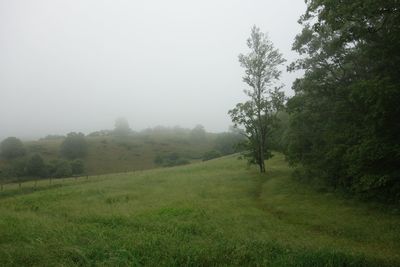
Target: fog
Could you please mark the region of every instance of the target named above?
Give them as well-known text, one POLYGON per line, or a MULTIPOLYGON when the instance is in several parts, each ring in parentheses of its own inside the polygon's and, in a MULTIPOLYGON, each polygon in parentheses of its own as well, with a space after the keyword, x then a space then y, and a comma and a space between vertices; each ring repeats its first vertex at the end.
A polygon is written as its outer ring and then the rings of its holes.
MULTIPOLYGON (((0 0, 0 139, 10 135, 26 139, 40 137, 49 134, 64 134, 71 131, 80 131, 86 133, 102 129, 112 129, 116 118, 125 117, 134 131, 157 125, 191 127, 201 123, 209 131, 215 132, 226 131, 231 123, 227 111, 237 103, 247 99, 243 91, 246 87, 242 80, 243 71, 238 62, 238 54, 246 51, 246 41, 254 24, 269 33, 271 39, 289 63, 298 56, 291 49, 294 37, 302 29, 296 22, 305 9, 304 0, 253 0, 249 1, 219 0, 190 1, 186 0, 156 1, 107 1, 89 0, 85 1, 57 0, 14 1, 0 0)), ((285 92, 291 96, 291 85, 297 74, 284 71, 281 81, 285 84, 285 92)))

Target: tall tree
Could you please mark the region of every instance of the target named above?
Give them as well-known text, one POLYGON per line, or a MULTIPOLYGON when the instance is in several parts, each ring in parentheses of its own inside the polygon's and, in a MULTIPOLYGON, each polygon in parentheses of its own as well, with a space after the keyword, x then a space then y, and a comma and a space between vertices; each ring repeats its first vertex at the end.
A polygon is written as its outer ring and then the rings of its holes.
POLYGON ((79 133, 71 132, 72 133, 68 133, 66 138, 62 143, 60 148, 60 152, 62 156, 67 158, 70 159, 74 159, 83 157, 87 154, 88 145, 86 141, 85 136, 83 133, 79 133))
POLYGON ((259 27, 253 26, 250 37, 247 41, 247 45, 250 51, 246 54, 240 54, 239 59, 240 65, 246 70, 242 80, 250 87, 244 91, 250 99, 246 102, 237 104, 235 108, 229 111, 230 115, 235 127, 244 127, 244 131, 248 140, 248 157, 251 163, 255 163, 259 166, 260 172, 265 173, 265 161, 270 155, 268 148, 267 137, 271 132, 273 124, 276 119, 276 112, 283 105, 284 95, 280 90, 282 86, 276 86, 281 73, 279 66, 285 62, 280 52, 274 48, 273 43, 269 40, 268 35, 260 31, 259 27))
POLYGON ((0 147, 0 155, 3 157, 7 159, 11 159, 19 157, 25 155, 25 149, 23 144, 18 138, 14 137, 9 137, 7 138, 1 142, 0 147))
POLYGON ((292 69, 301 69, 305 71, 304 77, 296 81, 293 86, 296 94, 288 103, 291 119, 287 151, 287 156, 292 163, 298 163, 305 167, 308 177, 315 176, 333 186, 345 188, 354 193, 385 198, 400 198, 399 166, 400 162, 400 147, 397 140, 400 135, 400 105, 400 72, 398 67, 400 63, 400 2, 395 0, 354 0, 344 1, 322 0, 307 0, 307 12, 299 19, 303 27, 302 33, 297 36, 293 47, 303 57, 292 65, 292 69))
POLYGON ((129 135, 132 131, 127 120, 128 119, 122 118, 124 117, 120 117, 115 120, 115 125, 114 134, 120 136, 125 136, 129 135))

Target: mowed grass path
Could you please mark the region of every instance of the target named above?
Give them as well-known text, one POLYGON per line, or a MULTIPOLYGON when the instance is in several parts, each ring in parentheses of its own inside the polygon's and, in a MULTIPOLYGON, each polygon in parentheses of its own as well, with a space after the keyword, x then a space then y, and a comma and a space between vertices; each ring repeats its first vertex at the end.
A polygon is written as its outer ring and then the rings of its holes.
POLYGON ((233 156, 187 166, 114 175, 106 175, 87 180, 65 182, 62 186, 55 186, 28 193, 4 192, 0 195, 0 266, 213 266, 400 266, 400 216, 381 211, 368 205, 344 199, 328 193, 319 193, 290 178, 290 171, 282 155, 278 154, 267 162, 267 175, 260 175, 255 168, 247 168, 246 162, 233 156))

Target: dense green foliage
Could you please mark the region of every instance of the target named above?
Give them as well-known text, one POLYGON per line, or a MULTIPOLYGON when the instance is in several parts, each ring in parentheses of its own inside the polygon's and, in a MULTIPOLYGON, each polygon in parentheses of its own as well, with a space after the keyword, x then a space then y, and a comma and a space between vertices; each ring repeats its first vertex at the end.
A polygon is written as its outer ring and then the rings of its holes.
POLYGON ((238 133, 232 132, 224 132, 226 133, 222 133, 218 134, 215 140, 215 144, 214 149, 223 155, 227 155, 235 153, 240 151, 240 144, 244 142, 245 142, 246 138, 242 135, 238 133))
POLYGON ((181 167, 101 176, 79 179, 54 180, 51 187, 47 181, 38 181, 36 191, 32 190, 34 182, 24 183, 20 191, 16 185, 8 185, 0 195, 0 266, 7 266, 305 266, 354 266, 400 266, 400 242, 399 215, 380 210, 372 205, 343 199, 331 194, 317 192, 290 178, 291 171, 285 162, 283 156, 277 153, 267 164, 267 174, 261 177, 255 168, 246 168, 246 163, 234 156, 181 167))
POLYGON ((68 161, 64 160, 56 160, 51 162, 51 173, 50 171, 51 176, 56 178, 69 177, 73 174, 71 165, 68 161))
POLYGON ((283 110, 281 110, 277 112, 276 116, 276 120, 275 120, 268 139, 267 140, 267 146, 271 148, 270 149, 275 151, 284 152, 286 148, 286 146, 288 142, 287 137, 289 125, 289 114, 283 110))
POLYGON ((221 153, 216 150, 213 150, 206 152, 203 156, 202 160, 205 161, 213 159, 220 157, 221 157, 221 153))
POLYGON ((73 132, 68 134, 64 141, 62 142, 60 150, 61 155, 66 158, 71 159, 81 158, 85 156, 87 152, 87 142, 86 142, 84 134, 80 133, 75 133, 73 132))
POLYGON ((14 137, 8 137, 1 142, 0 147, 0 154, 3 158, 10 159, 16 158, 24 155, 25 154, 25 150, 23 144, 18 138, 14 137))
POLYGON ((0 177, 1 182, 18 182, 26 180, 34 180, 42 178, 55 178, 70 177, 73 175, 80 175, 84 173, 85 169, 84 163, 82 160, 78 159, 71 161, 69 161, 62 159, 51 160, 47 162, 38 154, 35 154, 28 157, 15 160, 5 167, 1 168, 0 177))
POLYGON ((84 164, 82 160, 80 159, 76 159, 70 163, 71 167, 71 171, 73 175, 76 175, 83 174, 85 169, 84 168, 84 164))
POLYGON ((26 164, 25 171, 25 175, 35 177, 45 177, 47 174, 46 166, 44 161, 42 157, 40 155, 36 154, 29 158, 26 164))
POLYGON ((276 85, 279 79, 281 72, 278 67, 285 61, 279 51, 273 47, 273 43, 269 40, 268 35, 260 31, 255 25, 251 31, 250 37, 247 41, 247 45, 250 51, 246 54, 240 54, 239 59, 240 65, 246 70, 242 80, 249 86, 249 89, 244 91, 249 98, 246 102, 237 104, 229 113, 235 128, 243 128, 243 131, 248 140, 245 149, 245 155, 251 163, 258 164, 261 173, 265 172, 265 162, 271 155, 267 140, 271 137, 272 130, 276 121, 276 117, 277 111, 283 106, 284 95, 276 85))
POLYGON ((169 167, 183 165, 189 164, 191 162, 187 159, 186 159, 176 152, 172 152, 164 155, 157 155, 154 161, 157 165, 160 165, 165 167, 169 167))
POLYGON ((292 69, 304 69, 305 76, 295 82, 294 87, 296 94, 288 103, 288 109, 291 115, 290 129, 288 135, 287 157, 291 163, 302 165, 306 177, 321 181, 337 188, 343 188, 354 194, 388 200, 400 199, 400 119, 400 2, 393 0, 360 0, 344 1, 322 0, 309 0, 307 12, 301 19, 303 30, 297 37, 293 47, 303 58, 292 65, 292 69))

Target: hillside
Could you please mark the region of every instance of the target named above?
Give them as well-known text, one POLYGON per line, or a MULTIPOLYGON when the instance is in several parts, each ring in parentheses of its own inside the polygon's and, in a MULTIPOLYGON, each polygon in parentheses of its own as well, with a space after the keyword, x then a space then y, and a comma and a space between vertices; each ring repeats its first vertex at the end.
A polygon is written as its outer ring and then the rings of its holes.
MULTIPOLYGON (((93 137, 86 136, 88 147, 87 155, 82 158, 85 168, 85 173, 91 175, 149 169, 158 167, 153 160, 159 155, 166 155, 169 153, 177 153, 183 158, 191 162, 195 162, 201 159, 204 153, 213 149, 215 145, 216 134, 208 133, 203 140, 194 141, 186 135, 170 134, 136 135, 124 137, 111 136, 93 137)), ((63 140, 62 138, 54 140, 42 140, 25 142, 25 147, 28 154, 23 158, 29 158, 30 155, 38 154, 47 162, 60 158, 60 147, 63 140)), ((0 168, 13 163, 4 159, 0 161, 0 168)))
POLYGON ((190 265, 195 266, 225 265, 302 266, 400 266, 400 216, 364 204, 343 199, 328 193, 316 192, 292 179, 282 155, 278 154, 267 162, 267 176, 260 176, 256 169, 246 167, 246 162, 231 156, 207 162, 178 167, 90 177, 89 180, 77 179, 58 180, 50 187, 47 181, 39 181, 37 191, 28 190, 29 183, 23 185, 23 190, 8 188, 0 194, 0 266, 84 265, 117 266, 155 265, 168 266, 190 265))

